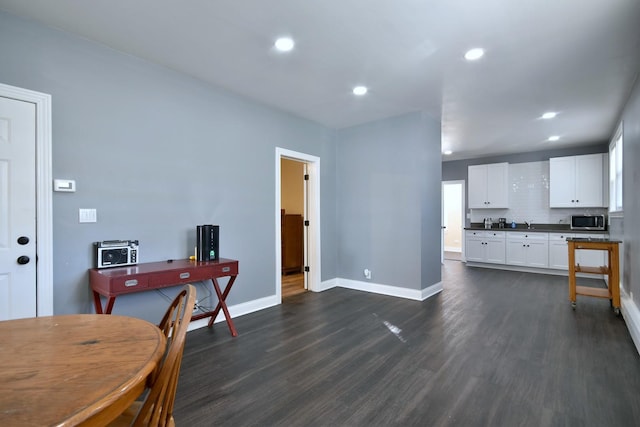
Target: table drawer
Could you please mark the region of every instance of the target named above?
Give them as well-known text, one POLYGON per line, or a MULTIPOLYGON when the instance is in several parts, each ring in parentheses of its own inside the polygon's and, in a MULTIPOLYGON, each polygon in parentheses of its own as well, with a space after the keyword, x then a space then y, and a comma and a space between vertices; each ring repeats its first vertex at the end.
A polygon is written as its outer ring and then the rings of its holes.
POLYGON ((153 288, 171 286, 180 284, 197 282, 201 281, 208 280, 214 277, 220 277, 233 275, 237 275, 238 271, 238 262, 234 263, 216 264, 205 266, 200 265, 196 268, 188 268, 154 273, 149 275, 149 286, 153 288))
POLYGON ((216 265, 211 266, 211 269, 209 270, 211 277, 220 277, 236 275, 238 274, 238 262, 230 262, 222 264, 216 265))
POLYGON ((137 276, 115 277, 110 279, 108 286, 108 290, 112 293, 119 293, 136 292, 137 290, 144 289, 148 288, 149 284, 148 277, 144 275, 137 276))
POLYGON ((212 277, 208 271, 193 269, 187 269, 185 270, 178 270, 154 273, 149 276, 149 282, 150 286, 155 288, 162 287, 166 287, 181 284, 197 282, 209 279, 212 277))

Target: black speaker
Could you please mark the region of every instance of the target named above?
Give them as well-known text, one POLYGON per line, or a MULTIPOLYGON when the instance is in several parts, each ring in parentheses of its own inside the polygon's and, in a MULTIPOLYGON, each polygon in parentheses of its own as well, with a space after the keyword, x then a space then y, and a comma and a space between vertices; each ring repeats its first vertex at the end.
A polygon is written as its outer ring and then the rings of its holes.
POLYGON ((217 260, 219 257, 219 225, 198 225, 196 230, 197 234, 197 261, 208 261, 217 260))

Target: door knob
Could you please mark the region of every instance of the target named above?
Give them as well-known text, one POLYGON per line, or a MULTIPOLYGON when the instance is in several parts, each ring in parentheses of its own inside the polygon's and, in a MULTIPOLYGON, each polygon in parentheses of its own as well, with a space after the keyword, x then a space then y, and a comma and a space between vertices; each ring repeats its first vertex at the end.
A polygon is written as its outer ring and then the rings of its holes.
POLYGON ((23 255, 23 256, 18 257, 17 260, 18 264, 24 265, 25 264, 29 263, 30 259, 28 256, 23 255))
POLYGON ((29 243, 29 238, 25 236, 21 236, 17 239, 17 243, 21 245, 25 245, 29 243))

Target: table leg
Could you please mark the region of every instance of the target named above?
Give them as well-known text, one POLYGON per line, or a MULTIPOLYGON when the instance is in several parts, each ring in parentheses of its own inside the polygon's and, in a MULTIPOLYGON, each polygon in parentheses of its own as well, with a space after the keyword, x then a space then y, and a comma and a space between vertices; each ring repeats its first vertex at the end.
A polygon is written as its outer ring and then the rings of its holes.
POLYGON ((231 276, 229 281, 226 286, 224 292, 221 292, 219 285, 216 278, 212 279, 213 286, 219 301, 214 311, 213 311, 210 319, 208 325, 210 327, 212 326, 221 308, 222 309, 232 336, 235 337, 238 335, 229 312, 225 301, 237 276, 231 276))
POLYGON ((573 308, 575 308, 576 302, 576 282, 575 259, 575 243, 569 240, 568 244, 569 282, 569 299, 573 308))
POLYGON ((619 285, 620 281, 619 276, 619 251, 618 244, 612 244, 609 253, 609 272, 610 270, 609 279, 609 287, 611 292, 612 298, 612 303, 613 307, 617 314, 619 313, 620 305, 620 292, 619 285))
POLYGON ((99 292, 93 291, 94 302, 94 306, 96 314, 111 314, 115 300, 115 297, 108 297, 106 306, 103 312, 103 308, 99 292))

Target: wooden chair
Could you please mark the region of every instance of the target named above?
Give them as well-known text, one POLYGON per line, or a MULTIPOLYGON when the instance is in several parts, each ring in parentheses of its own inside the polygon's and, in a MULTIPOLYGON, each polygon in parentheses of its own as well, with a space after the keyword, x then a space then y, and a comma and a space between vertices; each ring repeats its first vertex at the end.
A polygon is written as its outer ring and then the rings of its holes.
POLYGON ((147 426, 174 427, 175 423, 172 414, 177 385, 187 330, 192 316, 196 295, 196 291, 194 285, 186 285, 175 298, 167 310, 159 325, 167 338, 167 350, 160 368, 151 375, 149 383, 150 387, 145 400, 135 402, 122 414, 109 425, 112 426, 147 426))

